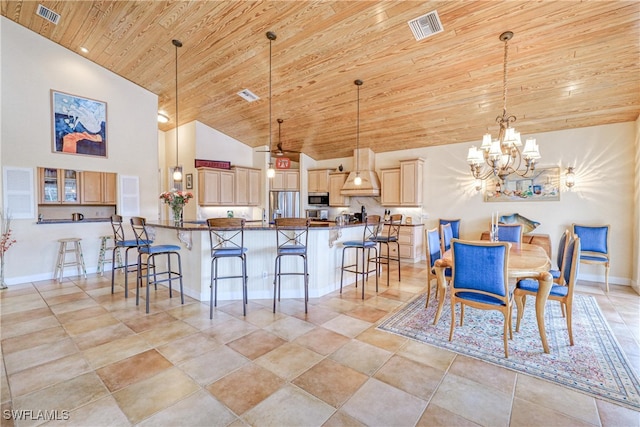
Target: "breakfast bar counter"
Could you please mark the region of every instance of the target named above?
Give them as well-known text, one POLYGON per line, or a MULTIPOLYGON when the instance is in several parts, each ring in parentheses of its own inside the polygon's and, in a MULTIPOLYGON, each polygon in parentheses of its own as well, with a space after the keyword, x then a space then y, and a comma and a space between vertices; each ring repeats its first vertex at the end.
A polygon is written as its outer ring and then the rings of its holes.
MULTIPOLYGON (((181 244, 184 294, 201 301, 209 301, 210 297, 211 262, 209 233, 205 221, 184 221, 178 224, 171 221, 148 221, 147 226, 150 236, 156 244, 181 244)), ((363 224, 356 223, 339 226, 332 222, 319 221, 311 223, 308 246, 309 282, 309 294, 310 298, 319 297, 339 289, 342 260, 342 241, 363 239, 363 224)), ((276 255, 276 233, 274 225, 257 221, 247 221, 245 228, 244 245, 247 249, 248 299, 273 299, 274 262, 276 255)), ((218 284, 218 300, 240 300, 242 296, 242 287, 239 279, 235 280, 222 280, 218 284)), ((303 298, 304 288, 301 276, 286 277, 282 278, 282 298, 303 298)), ((232 260, 221 260, 219 266, 219 275, 238 275, 240 270, 239 263, 232 260)), ((292 259, 283 259, 283 271, 302 271, 302 260, 297 257, 286 257, 292 259)), ((344 286, 354 282, 356 277, 351 274, 344 274, 344 286)), ((355 259, 348 259, 349 263, 354 263, 355 259)), ((371 287, 376 285, 371 281, 371 287)))

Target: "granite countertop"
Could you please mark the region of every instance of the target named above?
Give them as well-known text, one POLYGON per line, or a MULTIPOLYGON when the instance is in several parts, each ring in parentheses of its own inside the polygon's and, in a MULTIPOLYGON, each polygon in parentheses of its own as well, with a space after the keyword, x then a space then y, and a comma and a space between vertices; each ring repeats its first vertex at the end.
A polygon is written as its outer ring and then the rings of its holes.
POLYGON ((89 223, 106 222, 110 222, 110 218, 87 218, 78 221, 74 221, 70 219, 44 219, 40 221, 37 221, 37 224, 64 224, 68 223, 70 224, 89 223))
MULTIPOLYGON (((146 225, 157 227, 181 230, 202 231, 206 231, 207 229, 206 221, 188 220, 183 221, 180 225, 176 225, 172 220, 164 220, 162 221, 148 221, 146 225)), ((245 226, 245 230, 275 230, 275 224, 265 224, 260 220, 251 220, 246 222, 245 226)), ((310 228, 323 229, 330 229, 339 228, 333 221, 311 221, 310 228)), ((350 223, 342 227, 353 227, 362 226, 362 223, 350 223)))

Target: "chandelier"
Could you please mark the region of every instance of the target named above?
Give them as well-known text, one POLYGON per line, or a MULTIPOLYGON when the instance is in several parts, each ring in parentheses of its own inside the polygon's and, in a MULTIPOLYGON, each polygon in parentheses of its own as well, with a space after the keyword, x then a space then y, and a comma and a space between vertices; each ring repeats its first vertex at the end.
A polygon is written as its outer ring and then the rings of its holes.
POLYGON ((478 182, 476 187, 480 187, 479 182, 492 177, 498 177, 501 182, 509 175, 514 174, 525 177, 535 170, 535 161, 541 158, 535 138, 526 139, 523 150, 520 135, 511 124, 516 121, 516 117, 507 113, 507 67, 508 41, 515 35, 510 30, 501 34, 499 38, 504 44, 503 89, 503 113, 495 119, 499 126, 498 139, 492 139, 490 132, 484 135, 480 148, 473 146, 469 149, 467 161, 470 166, 472 175, 478 182), (525 168, 521 169, 523 162, 525 168))

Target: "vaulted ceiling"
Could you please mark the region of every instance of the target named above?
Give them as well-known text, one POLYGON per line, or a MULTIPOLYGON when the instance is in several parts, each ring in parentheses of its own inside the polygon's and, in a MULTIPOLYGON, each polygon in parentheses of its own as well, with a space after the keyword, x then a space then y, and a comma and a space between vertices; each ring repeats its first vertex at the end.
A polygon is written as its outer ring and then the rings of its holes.
POLYGON ((640 2, 627 1, 203 1, 1 1, 2 15, 79 54, 159 96, 159 110, 164 110, 172 120, 159 128, 166 131, 175 127, 175 49, 171 39, 181 40, 184 46, 178 50, 179 124, 199 121, 253 147, 269 144, 270 118, 273 146, 278 142, 278 118, 282 118, 282 141, 284 149, 299 150, 318 160, 351 155, 356 143, 357 78, 365 81, 360 90, 360 145, 380 152, 477 140, 486 132, 498 133, 495 118, 502 113, 504 45, 498 36, 507 29, 516 33, 509 43, 507 111, 518 118, 515 124, 521 135, 635 120, 640 112, 640 2), (436 10, 444 31, 416 42, 407 21, 436 10), (35 14, 39 3, 60 15, 57 26, 35 14), (249 103, 236 94, 247 88, 261 99, 249 103), (270 43, 266 31, 276 32, 277 39, 270 43), (271 116, 269 105, 270 57, 271 61, 271 116))

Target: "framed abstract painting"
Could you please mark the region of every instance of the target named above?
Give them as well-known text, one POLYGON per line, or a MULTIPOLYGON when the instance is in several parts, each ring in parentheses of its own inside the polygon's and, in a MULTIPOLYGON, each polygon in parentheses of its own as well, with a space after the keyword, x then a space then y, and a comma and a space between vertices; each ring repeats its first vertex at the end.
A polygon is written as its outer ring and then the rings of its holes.
POLYGON ((106 102, 90 99, 57 91, 51 89, 53 144, 52 151, 57 153, 107 157, 107 106, 106 102))

